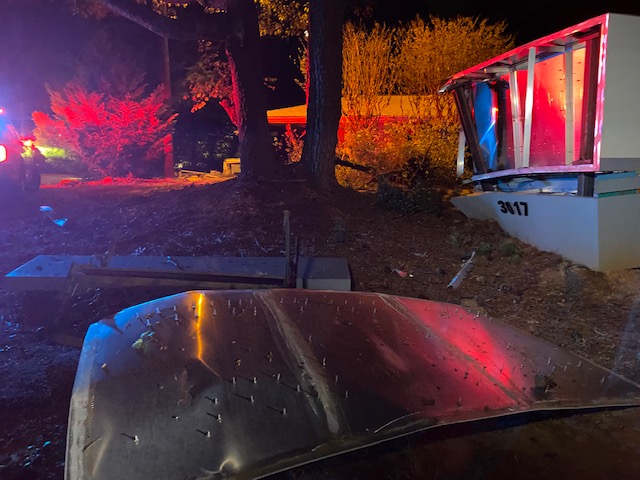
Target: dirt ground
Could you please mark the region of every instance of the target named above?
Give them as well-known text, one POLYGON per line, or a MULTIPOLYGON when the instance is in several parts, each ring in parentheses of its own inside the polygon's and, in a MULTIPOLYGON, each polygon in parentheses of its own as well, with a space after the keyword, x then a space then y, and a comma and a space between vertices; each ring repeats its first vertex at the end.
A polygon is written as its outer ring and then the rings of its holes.
MULTIPOLYGON (((295 180, 244 186, 233 180, 217 183, 182 180, 171 182, 150 181, 80 184, 41 189, 36 195, 19 202, 6 198, 0 213, 0 273, 5 274, 39 254, 102 254, 109 250, 117 255, 195 255, 278 256, 284 252, 283 210, 291 211, 291 233, 298 237, 301 254, 347 257, 356 290, 379 292, 460 304, 506 322, 640 382, 640 270, 599 274, 511 239, 494 224, 471 221, 445 203, 440 214, 403 213, 380 204, 376 196, 344 190, 322 194, 295 180), (473 268, 456 291, 446 286, 472 252, 477 251, 473 268), (55 209, 48 216, 38 210, 42 204, 55 209), (51 220, 64 217, 69 220, 61 228, 51 220)), ((394 450, 393 446, 380 447, 373 455, 331 460, 307 471, 288 473, 288 478, 527 478, 640 478, 640 409, 636 408, 538 420, 530 425, 482 423, 476 432, 462 434, 454 428, 413 438, 394 450)), ((51 324, 60 319, 66 333, 80 338, 89 324, 132 304, 158 296, 159 292, 76 292, 61 316, 61 301, 49 295, 14 293, 3 278, 0 295, 0 480, 63 478, 67 414, 80 349, 51 341, 51 324)))

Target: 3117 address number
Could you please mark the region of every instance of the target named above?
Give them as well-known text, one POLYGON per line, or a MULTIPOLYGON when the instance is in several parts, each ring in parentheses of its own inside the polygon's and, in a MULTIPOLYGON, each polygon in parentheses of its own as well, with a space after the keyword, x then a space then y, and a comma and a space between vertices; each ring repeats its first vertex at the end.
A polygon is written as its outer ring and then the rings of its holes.
POLYGON ((523 216, 528 216, 529 213, 528 208, 528 203, 519 201, 514 202, 504 201, 498 201, 497 203, 500 208, 500 213, 507 214, 523 216))

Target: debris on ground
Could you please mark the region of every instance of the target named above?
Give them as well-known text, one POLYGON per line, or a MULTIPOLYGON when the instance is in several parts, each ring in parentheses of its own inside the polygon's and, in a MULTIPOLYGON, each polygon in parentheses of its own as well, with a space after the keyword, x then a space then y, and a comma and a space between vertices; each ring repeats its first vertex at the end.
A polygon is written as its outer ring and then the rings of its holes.
MULTIPOLYGON (((85 255, 108 251, 116 255, 161 255, 168 259, 184 255, 275 256, 284 250, 282 231, 282 210, 290 210, 292 236, 298 238, 301 254, 348 258, 355 289, 458 304, 480 311, 640 382, 640 367, 640 270, 604 274, 576 268, 555 254, 539 251, 506 235, 497 224, 469 220, 447 204, 441 205, 442 215, 423 213, 401 216, 377 203, 376 196, 339 189, 325 196, 301 182, 260 183, 246 186, 234 180, 193 182, 177 179, 80 183, 72 187, 43 187, 21 215, 0 216, 0 241, 4 247, 0 262, 2 276, 38 255, 72 254, 85 255), (472 280, 460 281, 458 288, 447 288, 451 274, 460 270, 460 260, 483 246, 473 260, 472 280), (73 220, 60 229, 39 212, 38 205, 51 206, 73 220), (114 229, 123 232, 113 252, 110 248, 114 229), (394 268, 413 275, 412 282, 391 273, 394 268), (428 252, 428 262, 417 253, 428 252)), ((80 349, 53 343, 48 335, 51 320, 60 309, 60 298, 12 293, 0 286, 0 405, 9 413, 0 424, 0 477, 4 480, 51 480, 63 478, 68 407, 80 349), (31 461, 27 453, 29 445, 43 445, 48 442, 31 461)), ((116 289, 109 292, 75 290, 65 322, 70 336, 82 338, 89 324, 129 306, 176 292, 153 290, 116 289)), ((622 449, 640 436, 632 421, 623 421, 624 411, 600 416, 602 423, 614 422, 602 439, 580 444, 585 448, 613 441, 622 449)), ((489 452, 511 452, 529 440, 496 443, 518 434, 501 432, 491 436, 473 437, 477 443, 488 437, 495 444, 489 452)), ((576 424, 590 429, 590 420, 572 420, 556 432, 562 439, 567 431, 578 437, 576 424)), ((432 442, 430 459, 447 457, 449 441, 432 442)), ((140 347, 155 347, 155 341, 143 337, 140 347)), ((622 473, 611 470, 610 478, 624 478, 622 473)), ((521 464, 527 464, 526 455, 516 452, 521 464)), ((564 464, 577 465, 567 460, 553 465, 561 470, 564 464)), ((488 452, 467 446, 456 450, 488 452)), ((441 472, 433 478, 458 478, 441 472)), ((548 477, 563 478, 550 471, 545 471, 548 477)), ((484 478, 505 478, 486 474, 484 478)), ((474 470, 465 474, 477 477, 474 470)), ((426 478, 407 475, 401 478, 426 478)))

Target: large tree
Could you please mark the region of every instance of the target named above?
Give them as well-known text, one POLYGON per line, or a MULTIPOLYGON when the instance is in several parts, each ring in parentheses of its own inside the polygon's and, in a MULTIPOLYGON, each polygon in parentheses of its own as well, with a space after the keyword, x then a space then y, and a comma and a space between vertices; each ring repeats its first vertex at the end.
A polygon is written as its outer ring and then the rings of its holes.
MULTIPOLYGON (((271 146, 266 115, 266 103, 263 89, 257 6, 255 0, 200 0, 191 3, 190 7, 172 18, 160 15, 154 5, 159 0, 94 0, 115 13, 121 15, 162 36, 172 38, 223 42, 231 71, 234 104, 238 129, 243 178, 252 179, 271 176, 276 170, 277 164, 271 146)), ((309 101, 307 139, 302 161, 319 187, 329 187, 335 183, 334 158, 340 112, 342 21, 345 1, 341 0, 310 0, 309 53, 309 101)), ((300 4, 298 0, 261 0, 269 12, 274 13, 279 6, 291 3, 300 4)))
POLYGON ((309 41, 309 92, 307 114, 307 131, 302 160, 319 188, 328 188, 335 184, 335 152, 337 141, 337 133, 341 112, 342 48, 342 22, 345 2, 341 0, 310 0, 309 41))
POLYGON ((231 74, 235 109, 239 138, 240 155, 242 160, 242 178, 253 179, 272 176, 277 165, 272 149, 266 115, 266 102, 263 88, 262 66, 259 36, 257 7, 254 0, 216 0, 193 2, 186 8, 167 16, 161 14, 157 4, 164 2, 138 0, 94 0, 99 4, 120 15, 163 37, 181 40, 206 40, 223 43, 229 63, 231 74))

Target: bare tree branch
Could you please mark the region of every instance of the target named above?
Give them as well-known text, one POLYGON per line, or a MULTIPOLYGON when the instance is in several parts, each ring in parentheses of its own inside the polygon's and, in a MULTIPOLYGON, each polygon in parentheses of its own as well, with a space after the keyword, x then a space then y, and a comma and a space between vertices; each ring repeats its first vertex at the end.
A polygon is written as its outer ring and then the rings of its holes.
POLYGON ((123 17, 162 37, 186 41, 206 38, 212 40, 222 40, 228 35, 230 23, 226 12, 207 14, 199 4, 192 4, 184 10, 178 18, 174 19, 167 17, 155 12, 147 5, 138 3, 133 0, 94 0, 99 4, 103 5, 115 14, 123 17))
POLYGON ((353 169, 374 175, 376 174, 376 170, 374 167, 357 164, 349 161, 338 158, 335 158, 335 164, 353 169))

